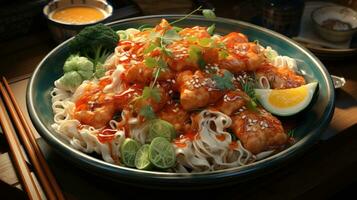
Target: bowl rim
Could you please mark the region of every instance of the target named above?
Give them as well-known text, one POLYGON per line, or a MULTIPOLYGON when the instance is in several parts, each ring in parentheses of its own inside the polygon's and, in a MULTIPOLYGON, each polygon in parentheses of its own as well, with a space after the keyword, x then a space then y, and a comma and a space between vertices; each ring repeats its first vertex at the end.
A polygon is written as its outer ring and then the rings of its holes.
POLYGON ((357 11, 356 11, 349 7, 338 5, 325 5, 327 6, 322 6, 315 9, 311 12, 310 17, 311 21, 318 27, 328 31, 342 33, 346 32, 345 33, 349 32, 353 33, 353 32, 357 31, 357 26, 354 28, 347 30, 336 30, 327 28, 323 26, 319 23, 317 22, 315 18, 317 13, 321 11, 322 9, 331 8, 342 8, 347 9, 353 11, 356 15, 357 17, 357 11))
MULTIPOLYGON (((45 126, 41 121, 35 109, 33 92, 35 81, 43 63, 54 53, 65 46, 73 37, 68 39, 59 45, 46 55, 38 65, 32 75, 27 87, 26 102, 32 122, 41 135, 47 142, 51 144, 52 148, 61 154, 66 154, 65 158, 72 160, 76 165, 87 165, 92 173, 101 173, 102 175, 110 175, 114 177, 105 177, 111 179, 120 177, 129 180, 153 181, 158 180, 162 183, 170 183, 175 185, 182 184, 202 184, 202 180, 210 180, 216 182, 220 181, 222 182, 228 178, 237 177, 248 177, 263 171, 263 169, 268 169, 277 166, 284 161, 289 159, 301 153, 315 143, 319 138, 322 132, 325 130, 333 115, 335 98, 332 80, 327 70, 318 58, 314 56, 311 52, 301 45, 289 38, 280 34, 265 28, 245 22, 224 18, 218 17, 209 21, 213 23, 218 22, 234 25, 239 25, 264 32, 288 43, 309 57, 314 64, 323 76, 324 82, 326 82, 327 96, 329 99, 317 125, 306 136, 302 138, 296 143, 290 147, 280 152, 265 159, 243 166, 210 172, 192 173, 172 173, 140 170, 111 164, 79 151, 62 142, 49 130, 45 126)), ((121 23, 129 22, 146 19, 173 19, 182 17, 186 15, 151 15, 131 18, 116 21, 106 24, 110 26, 121 23)), ((189 18, 206 21, 207 20, 201 16, 194 15, 189 18)))

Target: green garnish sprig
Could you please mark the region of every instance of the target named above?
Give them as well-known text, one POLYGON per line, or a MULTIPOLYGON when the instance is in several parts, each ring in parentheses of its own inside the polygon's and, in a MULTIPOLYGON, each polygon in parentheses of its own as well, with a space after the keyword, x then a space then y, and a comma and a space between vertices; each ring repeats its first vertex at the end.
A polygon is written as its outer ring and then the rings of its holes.
MULTIPOLYGON (((146 54, 150 53, 156 49, 159 48, 162 53, 168 57, 172 57, 173 55, 170 49, 166 46, 174 42, 182 39, 182 37, 177 33, 182 29, 174 26, 173 28, 168 30, 164 30, 162 34, 152 31, 149 36, 149 46, 145 49, 143 53, 146 54)), ((146 99, 151 98, 158 102, 160 101, 160 93, 159 89, 155 87, 158 78, 161 72, 167 69, 167 64, 161 55, 159 58, 149 56, 144 59, 145 66, 155 69, 153 73, 153 80, 149 86, 144 87, 142 95, 134 99, 134 101, 141 99, 146 99)), ((197 62, 202 69, 206 64, 202 57, 202 50, 195 46, 190 46, 189 51, 189 59, 194 62, 197 62)), ((203 16, 209 19, 215 18, 216 16, 213 9, 200 9, 203 7, 201 6, 196 9, 184 17, 170 23, 171 26, 187 18, 197 12, 202 11, 203 16)), ((153 109, 150 105, 144 105, 140 110, 139 114, 145 118, 150 120, 156 118, 155 113, 153 109)), ((207 28, 208 33, 212 35, 215 29, 215 24, 213 24, 207 28)), ((225 81, 218 80, 220 86, 225 87, 231 88, 233 86, 226 83, 222 83, 225 81)), ((200 40, 200 44, 204 46, 212 42, 211 40, 204 39, 206 40, 200 40)), ((146 26, 142 26, 141 29, 148 27, 146 26)))
POLYGON ((258 101, 254 90, 255 80, 255 79, 245 74, 241 77, 238 77, 237 79, 241 85, 242 88, 245 93, 250 97, 250 101, 247 104, 247 106, 250 110, 257 111, 258 101))
POLYGON ((228 71, 224 71, 224 72, 223 76, 216 75, 216 74, 212 76, 212 78, 215 83, 215 85, 218 89, 223 90, 230 90, 234 89, 233 80, 233 75, 232 73, 228 71))
POLYGON ((292 129, 288 131, 287 134, 289 137, 294 137, 295 131, 295 129, 292 129))
POLYGON ((191 12, 185 16, 179 19, 169 23, 172 25, 176 23, 184 20, 195 13, 199 11, 202 11, 202 15, 206 18, 211 19, 215 18, 216 16, 214 12, 215 9, 202 9, 201 10, 202 6, 199 6, 199 7, 191 12))
POLYGON ((150 120, 155 119, 156 117, 156 115, 152 107, 153 106, 147 105, 143 106, 140 110, 139 115, 143 116, 145 119, 150 120))

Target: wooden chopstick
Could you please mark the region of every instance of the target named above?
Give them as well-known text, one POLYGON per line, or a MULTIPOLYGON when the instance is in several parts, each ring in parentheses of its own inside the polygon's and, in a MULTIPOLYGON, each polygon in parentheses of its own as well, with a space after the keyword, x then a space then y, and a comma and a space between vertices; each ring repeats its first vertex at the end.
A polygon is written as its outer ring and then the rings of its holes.
POLYGON ((18 140, 17 141, 16 135, 13 128, 11 126, 11 121, 9 117, 6 113, 6 110, 1 100, 0 105, 0 122, 5 136, 9 145, 11 153, 12 153, 14 159, 13 160, 15 167, 16 168, 21 180, 23 184, 22 185, 27 194, 29 198, 29 199, 33 200, 42 199, 40 195, 39 190, 36 186, 35 182, 28 167, 23 154, 22 153, 21 147, 18 140))
POLYGON ((65 199, 63 194, 42 153, 37 143, 33 133, 24 116, 17 102, 5 77, 3 77, 2 81, 5 87, 2 87, 2 84, 0 84, 0 90, 4 97, 5 102, 10 110, 10 113, 16 126, 17 127, 22 140, 29 154, 35 170, 41 184, 42 185, 47 197, 50 199, 56 199, 63 200, 65 199))

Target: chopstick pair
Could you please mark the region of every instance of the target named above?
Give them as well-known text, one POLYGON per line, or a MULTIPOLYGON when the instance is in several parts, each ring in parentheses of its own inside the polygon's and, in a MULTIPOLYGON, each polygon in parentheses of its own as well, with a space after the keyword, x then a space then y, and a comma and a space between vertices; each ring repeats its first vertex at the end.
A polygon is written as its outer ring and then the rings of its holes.
MULTIPOLYGON (((15 126, 32 164, 33 164, 35 172, 44 191, 47 198, 50 199, 57 199, 61 200, 65 199, 38 145, 32 131, 19 107, 6 79, 3 76, 0 86, 1 94, 15 126)), ((3 104, 1 104, 0 112, 2 113, 0 116, 2 126, 11 150, 13 153, 16 161, 15 165, 18 169, 26 191, 30 199, 41 199, 39 191, 36 187, 35 182, 31 176, 28 176, 29 170, 22 154, 20 145, 16 138, 16 133, 10 128, 11 120, 5 113, 6 111, 3 104)))

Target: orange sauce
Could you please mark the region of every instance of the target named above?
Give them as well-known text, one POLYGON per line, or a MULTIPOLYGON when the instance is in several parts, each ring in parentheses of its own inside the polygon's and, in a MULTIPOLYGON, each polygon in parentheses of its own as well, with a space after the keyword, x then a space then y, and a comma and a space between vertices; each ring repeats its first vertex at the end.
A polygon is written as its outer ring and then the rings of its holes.
POLYGON ((237 148, 238 147, 238 143, 236 141, 232 141, 229 145, 229 148, 232 150, 237 148))
POLYGON ((216 138, 221 141, 224 141, 226 138, 224 134, 219 134, 221 135, 216 135, 216 138))
POLYGON ((113 140, 115 136, 115 133, 118 131, 109 129, 105 129, 101 131, 97 136, 98 140, 102 143, 104 143, 109 142, 113 140))
POLYGON ((85 6, 72 6, 74 7, 62 8, 64 9, 55 10, 51 16, 52 19, 58 21, 65 23, 72 24, 82 24, 91 23, 104 19, 105 16, 103 12, 99 9, 93 7, 85 6))

